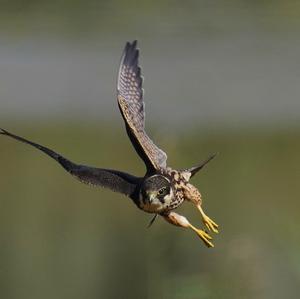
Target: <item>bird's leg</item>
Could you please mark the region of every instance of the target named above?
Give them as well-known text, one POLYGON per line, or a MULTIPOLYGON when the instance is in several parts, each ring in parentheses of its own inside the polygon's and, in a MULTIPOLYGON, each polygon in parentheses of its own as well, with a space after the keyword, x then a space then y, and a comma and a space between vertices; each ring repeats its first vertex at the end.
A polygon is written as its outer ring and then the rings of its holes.
POLYGON ((207 247, 214 247, 213 243, 209 240, 212 240, 212 237, 207 233, 204 230, 198 229, 191 224, 185 217, 178 214, 174 212, 170 212, 167 214, 161 216, 163 216, 165 220, 174 225, 179 226, 185 228, 189 228, 193 230, 203 241, 207 247))
POLYGON ((200 212, 202 217, 203 223, 204 223, 208 230, 212 230, 214 233, 218 233, 218 224, 217 224, 205 214, 200 204, 195 205, 200 212))
POLYGON ((197 209, 200 211, 204 225, 208 228, 206 229, 213 231, 214 233, 218 233, 218 225, 205 214, 201 206, 202 202, 201 195, 197 188, 192 185, 192 184, 189 183, 184 186, 183 186, 185 198, 191 202, 196 205, 197 209))

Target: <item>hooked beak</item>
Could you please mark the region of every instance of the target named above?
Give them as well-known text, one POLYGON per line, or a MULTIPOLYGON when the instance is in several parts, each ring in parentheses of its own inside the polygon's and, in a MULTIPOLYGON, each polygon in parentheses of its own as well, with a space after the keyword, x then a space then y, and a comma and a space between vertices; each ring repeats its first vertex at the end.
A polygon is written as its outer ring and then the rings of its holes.
POLYGON ((150 204, 153 202, 156 197, 156 192, 149 192, 147 193, 148 199, 150 204))

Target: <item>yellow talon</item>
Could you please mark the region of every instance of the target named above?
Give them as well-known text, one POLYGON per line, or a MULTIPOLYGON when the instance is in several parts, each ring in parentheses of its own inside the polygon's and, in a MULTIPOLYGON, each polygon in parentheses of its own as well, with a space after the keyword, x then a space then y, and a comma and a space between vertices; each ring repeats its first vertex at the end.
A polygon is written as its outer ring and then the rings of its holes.
POLYGON ((197 205, 197 207, 200 212, 202 216, 204 225, 206 226, 208 230, 215 232, 213 233, 218 233, 218 224, 217 224, 206 215, 202 209, 200 205, 197 205))
POLYGON ((214 247, 213 243, 209 241, 213 239, 212 238, 209 234, 204 231, 200 229, 195 228, 194 226, 190 224, 189 226, 192 230, 196 232, 197 234, 203 241, 207 247, 214 247))
POLYGON ((205 225, 208 229, 213 231, 214 233, 218 233, 218 225, 214 222, 207 216, 206 215, 203 217, 203 221, 205 225))

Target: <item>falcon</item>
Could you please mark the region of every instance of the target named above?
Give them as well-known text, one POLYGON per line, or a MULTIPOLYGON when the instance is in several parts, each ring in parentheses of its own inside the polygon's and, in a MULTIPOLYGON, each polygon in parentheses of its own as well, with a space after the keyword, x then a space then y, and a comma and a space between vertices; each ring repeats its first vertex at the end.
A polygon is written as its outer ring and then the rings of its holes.
POLYGON ((205 214, 202 208, 202 200, 201 195, 197 188, 190 183, 190 179, 210 161, 215 155, 210 156, 208 159, 196 166, 182 170, 176 170, 167 166, 167 157, 166 153, 156 146, 147 134, 145 130, 145 110, 143 96, 141 69, 139 65, 139 49, 137 49, 137 40, 131 43, 127 42, 122 56, 118 73, 117 88, 117 100, 120 111, 125 123, 126 132, 135 150, 145 164, 146 168, 146 173, 143 177, 139 177, 117 170, 92 167, 74 163, 56 152, 46 147, 11 133, 4 129, 0 129, 0 134, 10 137, 16 140, 32 146, 45 153, 56 161, 68 172, 74 177, 80 181, 89 185, 104 187, 123 194, 131 199, 137 207, 145 212, 154 214, 149 226, 153 223, 157 216, 160 216, 173 225, 190 229, 198 235, 208 247, 214 247, 209 231, 218 233, 218 225, 205 214), (178 214, 174 210, 180 206, 185 200, 195 205, 200 213, 204 225, 204 229, 195 228, 185 217, 178 214))

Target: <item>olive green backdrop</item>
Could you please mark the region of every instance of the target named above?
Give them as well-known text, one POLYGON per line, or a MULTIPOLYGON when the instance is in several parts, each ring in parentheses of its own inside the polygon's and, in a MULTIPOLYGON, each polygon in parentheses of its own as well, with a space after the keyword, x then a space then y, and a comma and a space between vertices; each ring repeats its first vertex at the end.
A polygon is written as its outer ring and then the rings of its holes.
MULTIPOLYGON (((138 38, 141 51, 141 62, 145 78, 146 124, 150 135, 168 153, 170 166, 177 168, 192 166, 216 151, 220 155, 192 180, 202 193, 205 211, 220 225, 220 234, 214 237, 215 248, 208 250, 192 232, 172 226, 159 219, 147 230, 151 216, 138 210, 129 199, 106 190, 88 187, 76 181, 53 161, 35 149, 0 136, 0 297, 12 299, 89 298, 169 298, 184 299, 221 298, 298 298, 300 278, 300 223, 299 219, 300 179, 300 84, 299 61, 300 5, 295 1, 188 1, 183 4, 179 1, 1 1, 0 24, 0 126, 54 149, 74 161, 95 166, 119 169, 143 176, 144 168, 127 138, 115 98, 115 84, 118 65, 124 42, 138 38)), ((200 215, 192 205, 184 204, 179 210, 196 226, 201 224, 200 215)))

